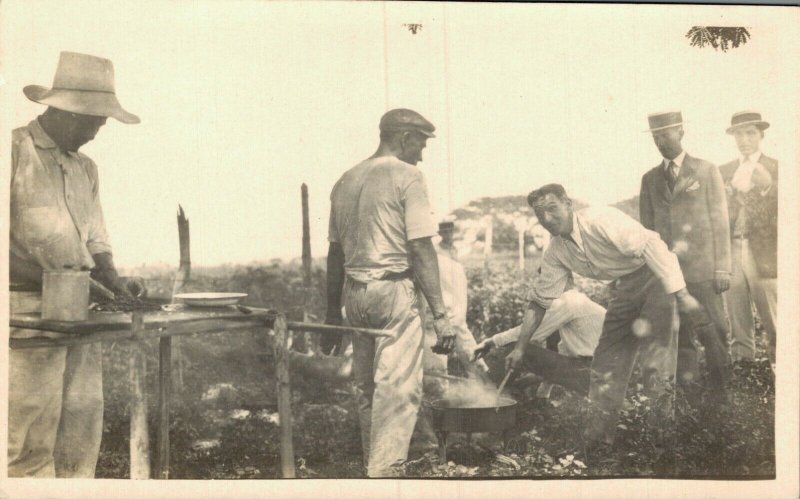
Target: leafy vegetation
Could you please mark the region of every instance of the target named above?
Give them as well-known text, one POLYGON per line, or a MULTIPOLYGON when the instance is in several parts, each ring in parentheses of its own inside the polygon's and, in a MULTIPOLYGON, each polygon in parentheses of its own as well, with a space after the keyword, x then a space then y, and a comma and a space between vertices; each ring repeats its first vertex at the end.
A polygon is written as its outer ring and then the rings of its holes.
MULTIPOLYGON (((550 399, 535 398, 537 382, 520 378, 508 391, 519 402, 518 421, 505 449, 498 434, 475 435, 470 445, 463 435, 451 435, 447 462, 439 462, 437 451, 413 444, 408 461, 397 468, 402 477, 462 477, 505 476, 552 477, 609 476, 709 476, 774 477, 774 383, 762 334, 759 335, 759 357, 755 363, 735 366, 731 402, 725 411, 713 410, 702 387, 677 390, 678 431, 674 457, 667 462, 656 450, 659 422, 653 423, 653 411, 660 401, 645 398, 638 383, 632 382, 618 428, 618 446, 599 459, 585 456, 580 438, 587 403, 583 397, 555 388, 550 399)), ((170 478, 194 479, 256 479, 279 477, 279 434, 272 351, 263 332, 253 331, 175 338, 173 366, 175 382, 170 430, 171 440, 170 478)), ((363 477, 360 436, 354 403, 347 383, 299 376, 292 377, 294 445, 299 477, 363 477)), ((195 270, 190 290, 241 291, 249 293, 246 304, 284 310, 291 319, 301 319, 304 294, 302 275, 298 266, 276 265, 195 270)), ((520 323, 526 279, 509 264, 498 263, 488 271, 469 270, 470 299, 468 321, 476 336, 491 335, 520 323)), ((128 477, 128 343, 104 345, 105 430, 97 473, 99 477, 128 477)), ((157 342, 147 342, 151 443, 155 443, 157 376, 157 342)), ((312 315, 323 318, 325 272, 316 268, 313 279, 312 315)), ((576 283, 594 300, 604 305, 608 297, 603 283, 582 279, 576 283)), ((166 272, 147 275, 149 287, 158 295, 170 287, 166 272)), ((502 363, 508 347, 494 351, 487 360, 494 378, 502 377, 502 363)))

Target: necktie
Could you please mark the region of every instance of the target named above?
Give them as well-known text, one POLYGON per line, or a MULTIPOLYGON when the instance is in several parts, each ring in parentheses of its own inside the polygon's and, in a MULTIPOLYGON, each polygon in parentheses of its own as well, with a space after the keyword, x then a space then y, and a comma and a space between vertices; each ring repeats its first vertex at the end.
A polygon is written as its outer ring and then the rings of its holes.
POLYGON ((678 175, 676 162, 675 164, 674 161, 670 161, 667 170, 667 181, 670 192, 673 192, 676 182, 678 175))

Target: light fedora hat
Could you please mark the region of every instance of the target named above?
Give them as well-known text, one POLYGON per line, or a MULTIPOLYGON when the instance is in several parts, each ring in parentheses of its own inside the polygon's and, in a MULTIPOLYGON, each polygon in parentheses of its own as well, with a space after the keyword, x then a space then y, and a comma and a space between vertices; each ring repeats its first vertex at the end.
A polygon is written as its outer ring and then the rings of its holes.
POLYGON ((681 111, 668 111, 666 112, 661 112, 649 114, 648 119, 649 129, 642 131, 646 133, 684 125, 681 111))
POLYGON ((749 125, 754 125, 762 131, 769 128, 770 124, 762 119, 761 114, 755 111, 741 111, 734 114, 731 119, 731 126, 726 131, 727 134, 733 134, 734 130, 741 127, 749 125))
POLYGON ((27 98, 35 102, 65 111, 86 115, 112 117, 123 123, 134 124, 141 122, 139 117, 124 110, 115 96, 114 73, 112 61, 107 59, 85 54, 65 51, 61 53, 52 88, 48 88, 37 85, 28 85, 22 89, 27 98))

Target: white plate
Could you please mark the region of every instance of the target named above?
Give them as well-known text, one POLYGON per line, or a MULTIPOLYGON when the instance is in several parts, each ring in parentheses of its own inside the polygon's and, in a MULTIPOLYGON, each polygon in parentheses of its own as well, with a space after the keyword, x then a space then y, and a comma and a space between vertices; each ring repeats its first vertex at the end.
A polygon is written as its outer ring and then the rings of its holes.
POLYGON ((207 292, 203 293, 184 293, 175 295, 174 298, 180 299, 189 306, 206 307, 213 307, 233 305, 237 304, 242 298, 248 296, 247 293, 224 293, 207 292))

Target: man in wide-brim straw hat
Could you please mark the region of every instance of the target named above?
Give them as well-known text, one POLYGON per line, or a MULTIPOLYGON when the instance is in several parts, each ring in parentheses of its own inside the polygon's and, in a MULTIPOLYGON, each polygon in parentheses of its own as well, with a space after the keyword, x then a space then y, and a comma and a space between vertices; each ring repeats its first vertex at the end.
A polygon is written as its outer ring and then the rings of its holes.
MULTIPOLYGON (((139 118, 121 108, 115 94, 113 66, 110 60, 78 53, 62 52, 52 87, 26 86, 23 91, 30 100, 49 106, 46 111, 27 125, 13 131, 10 200, 10 308, 12 313, 35 313, 41 309, 42 271, 67 267, 92 269, 92 277, 119 295, 128 296, 145 294, 141 281, 119 277, 115 269, 99 198, 97 165, 78 149, 93 139, 110 116, 124 123, 139 123, 139 118)), ((77 346, 11 350, 9 356, 8 475, 12 477, 94 477, 103 427, 102 354, 100 342, 77 346)), ((53 334, 11 327, 10 336, 16 338, 53 334)))
POLYGON ((742 111, 734 114, 726 132, 734 137, 740 156, 720 167, 727 195, 731 230, 732 262, 733 273, 730 290, 726 296, 732 331, 731 352, 734 360, 753 360, 755 356, 754 322, 751 301, 755 306, 765 330, 769 337, 769 356, 774 366, 775 359, 777 286, 777 231, 778 161, 762 154, 760 144, 769 125, 757 111, 742 111))

